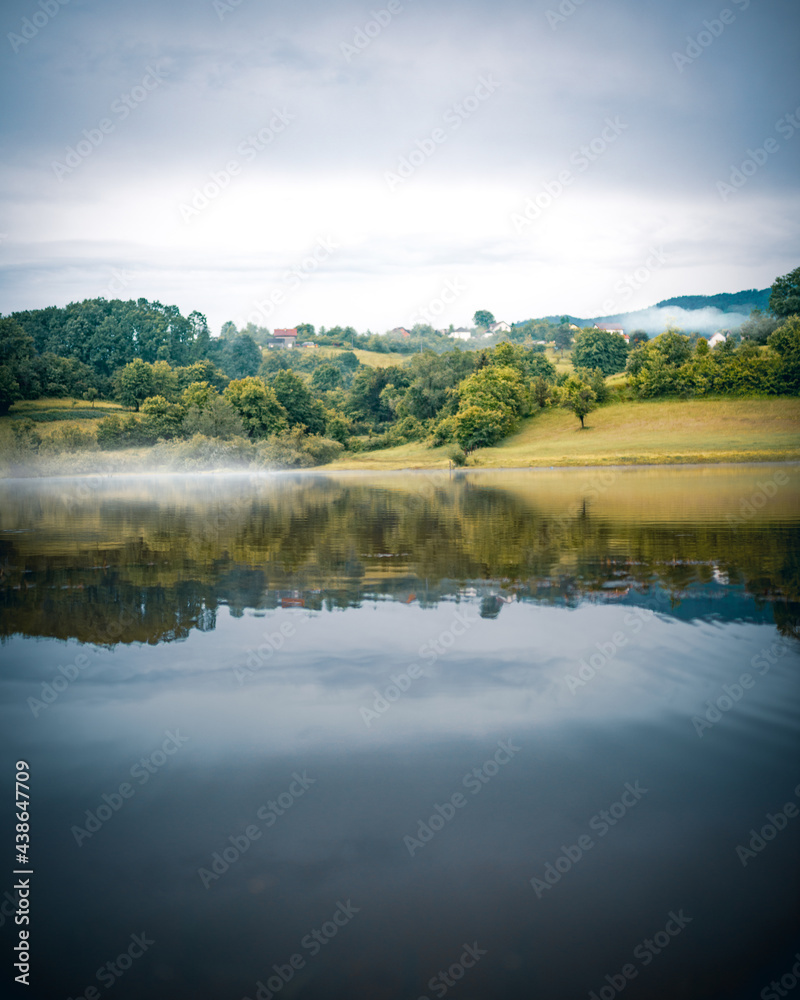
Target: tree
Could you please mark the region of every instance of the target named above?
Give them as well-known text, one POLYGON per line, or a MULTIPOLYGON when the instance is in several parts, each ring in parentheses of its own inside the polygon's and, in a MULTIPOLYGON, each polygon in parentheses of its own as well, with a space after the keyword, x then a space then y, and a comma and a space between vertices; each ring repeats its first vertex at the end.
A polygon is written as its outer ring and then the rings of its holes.
POLYGON ((596 394, 588 383, 572 375, 567 380, 562 388, 562 404, 576 415, 580 421, 581 429, 585 429, 584 417, 596 407, 596 394))
POLYGON ((249 437, 261 437, 282 431, 289 425, 286 412, 279 402, 272 388, 267 386, 257 377, 247 377, 243 379, 231 381, 224 391, 223 396, 229 401, 241 418, 245 429, 249 437))
POLYGON ((771 348, 777 352, 781 359, 781 391, 793 394, 800 394, 800 316, 792 316, 777 330, 770 335, 768 343, 771 348))
POLYGON ((308 434, 323 434, 325 427, 325 409, 321 402, 314 399, 303 378, 291 369, 278 371, 272 378, 270 384, 279 403, 286 412, 290 428, 300 425, 304 425, 308 434))
POLYGON ((143 416, 141 422, 143 432, 150 440, 169 439, 179 435, 184 414, 183 407, 179 404, 172 403, 163 396, 155 395, 144 400, 141 407, 143 416))
POLYGON ((491 312, 487 310, 478 310, 474 313, 473 320, 475 325, 480 328, 487 329, 495 322, 495 318, 491 312))
POLYGON ((648 334, 643 330, 633 330, 629 336, 629 343, 632 348, 641 344, 647 343, 650 339, 648 334))
POLYGON ((315 329, 314 325, 306 323, 301 323, 296 326, 298 337, 311 337, 315 336, 315 329))
POLYGON ((235 380, 257 375, 262 361, 261 351, 253 338, 247 334, 239 334, 231 340, 225 342, 222 363, 227 375, 235 380))
POLYGON ((83 398, 91 403, 91 408, 94 409, 94 403, 98 396, 98 392, 96 388, 91 387, 83 393, 83 398))
POLYGON ((18 382, 15 378, 11 367, 7 365, 0 365, 0 416, 6 415, 14 402, 21 398, 20 388, 18 382))
POLYGON ((136 359, 130 362, 117 372, 115 380, 117 397, 122 404, 134 408, 137 413, 141 402, 153 393, 153 372, 152 367, 141 359, 136 359))
POLYGON ((474 405, 468 405, 459 411, 455 418, 455 438, 467 454, 479 447, 488 447, 497 443, 509 433, 510 425, 508 411, 501 409, 488 409, 474 405))
POLYGON ((670 328, 648 344, 648 349, 660 353, 669 365, 679 365, 690 359, 692 351, 690 338, 674 328, 670 328))
POLYGON ((781 318, 800 313, 800 266, 789 273, 776 279, 772 286, 769 301, 769 309, 775 315, 781 318))
POLYGON ((189 436, 200 434, 204 436, 225 439, 245 435, 245 429, 241 418, 229 400, 219 395, 212 395, 202 408, 193 404, 188 407, 182 425, 182 431, 189 436))
POLYGON ((747 320, 739 327, 739 333, 743 341, 749 341, 761 345, 766 344, 770 334, 776 330, 780 324, 780 320, 773 316, 765 314, 759 309, 754 309, 747 320))
POLYGON ((193 407, 199 410, 203 410, 207 408, 213 398, 217 397, 216 390, 211 387, 207 381, 194 382, 185 388, 181 396, 181 403, 186 411, 193 407))
POLYGON ((324 363, 315 369, 311 377, 311 384, 315 390, 322 392, 334 389, 341 385, 342 381, 342 376, 341 369, 336 366, 329 363, 324 363))
POLYGON ((475 372, 459 384, 459 396, 463 406, 476 405, 485 409, 499 409, 507 411, 511 423, 529 410, 529 397, 524 381, 515 367, 498 365, 486 367, 475 372))
POLYGON ((573 365, 577 368, 599 369, 607 376, 624 370, 627 359, 627 346, 623 337, 619 334, 598 329, 584 328, 578 333, 572 355, 573 365))
POLYGON ((573 333, 568 323, 562 323, 556 329, 553 336, 555 348, 561 351, 566 351, 571 347, 573 339, 573 333))

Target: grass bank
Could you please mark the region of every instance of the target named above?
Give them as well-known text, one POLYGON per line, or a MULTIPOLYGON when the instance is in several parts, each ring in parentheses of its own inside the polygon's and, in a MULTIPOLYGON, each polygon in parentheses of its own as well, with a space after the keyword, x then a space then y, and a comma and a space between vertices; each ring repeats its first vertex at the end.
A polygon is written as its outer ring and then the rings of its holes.
MULTIPOLYGON (((504 467, 781 461, 800 459, 800 398, 780 398, 746 399, 726 397, 722 399, 641 401, 612 403, 589 414, 585 431, 567 410, 550 409, 524 421, 517 433, 496 447, 477 450, 467 459, 470 467, 499 468, 504 467)), ((427 449, 422 443, 414 443, 382 451, 344 456, 328 468, 386 470, 390 469, 448 467, 446 449, 427 449)))

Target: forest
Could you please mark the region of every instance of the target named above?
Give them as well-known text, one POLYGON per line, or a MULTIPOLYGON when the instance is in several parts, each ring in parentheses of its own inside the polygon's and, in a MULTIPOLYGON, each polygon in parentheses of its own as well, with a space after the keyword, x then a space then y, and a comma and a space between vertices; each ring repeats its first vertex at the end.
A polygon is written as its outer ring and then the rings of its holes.
MULTIPOLYGON (((645 332, 633 331, 628 338, 593 327, 576 328, 567 321, 529 320, 496 337, 477 339, 474 349, 458 346, 447 334, 425 326, 384 335, 360 334, 350 327, 315 330, 310 324, 298 324, 298 338, 307 348, 264 347, 271 335, 267 329, 225 323, 219 337, 211 337, 205 317, 197 311, 184 317, 176 307, 148 301, 95 300, 13 314, 0 320, 0 415, 7 414, 17 401, 61 398, 85 401, 81 413, 95 417, 93 430, 64 426, 48 443, 65 451, 87 448, 114 450, 180 440, 225 441, 266 465, 290 467, 326 464, 342 453, 374 450, 415 441, 447 447, 452 462, 462 464, 474 449, 494 446, 514 432, 521 420, 549 407, 566 407, 584 427, 587 414, 611 400, 742 395, 797 395, 800 391, 800 267, 773 284, 766 313, 756 308, 741 329, 713 347, 699 335, 669 329, 651 340, 645 332), (391 355, 381 366, 364 364, 355 351, 376 350, 391 355), (111 412, 95 410, 96 402, 120 404, 111 412)), ((13 420, 14 443, 21 451, 36 451, 43 443, 34 418, 13 420)), ((488 325, 492 314, 481 310, 475 317, 488 325)))

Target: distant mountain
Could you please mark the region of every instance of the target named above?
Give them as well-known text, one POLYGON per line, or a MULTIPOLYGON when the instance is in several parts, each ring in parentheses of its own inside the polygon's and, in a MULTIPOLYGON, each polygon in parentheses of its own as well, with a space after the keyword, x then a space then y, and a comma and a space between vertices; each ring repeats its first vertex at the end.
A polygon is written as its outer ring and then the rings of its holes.
POLYGON ((755 308, 767 311, 771 288, 760 290, 752 289, 735 293, 722 293, 709 296, 701 295, 673 297, 656 303, 655 308, 675 306, 688 310, 693 310, 711 307, 724 312, 749 313, 755 308))
MULTIPOLYGON (((752 289, 734 293, 724 293, 708 296, 703 295, 679 296, 664 300, 649 308, 630 312, 597 316, 589 319, 569 316, 569 321, 579 327, 591 326, 597 323, 612 323, 620 325, 628 332, 635 329, 643 329, 652 336, 670 327, 675 327, 687 333, 694 332, 710 335, 719 330, 734 330, 741 326, 755 307, 767 312, 771 288, 760 290, 752 289)), ((559 323, 563 315, 545 317, 552 322, 559 323)))

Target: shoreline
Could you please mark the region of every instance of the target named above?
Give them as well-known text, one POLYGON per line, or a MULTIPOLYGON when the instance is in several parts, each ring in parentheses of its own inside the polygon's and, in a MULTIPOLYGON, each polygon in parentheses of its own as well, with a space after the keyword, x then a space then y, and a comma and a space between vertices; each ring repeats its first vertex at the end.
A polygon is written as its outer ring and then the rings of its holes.
POLYGON ((37 481, 60 481, 96 479, 113 480, 155 478, 227 477, 258 478, 297 476, 372 475, 445 474, 449 476, 459 475, 534 472, 612 470, 619 471, 664 469, 668 468, 694 470, 706 468, 737 470, 752 467, 800 466, 800 452, 795 456, 780 458, 662 462, 613 462, 589 464, 565 463, 550 465, 467 466, 449 468, 445 466, 413 467, 364 467, 340 465, 331 465, 306 468, 257 468, 225 467, 202 469, 135 469, 130 471, 97 469, 92 471, 56 473, 44 470, 40 473, 5 475, 0 476, 0 485, 37 481))

